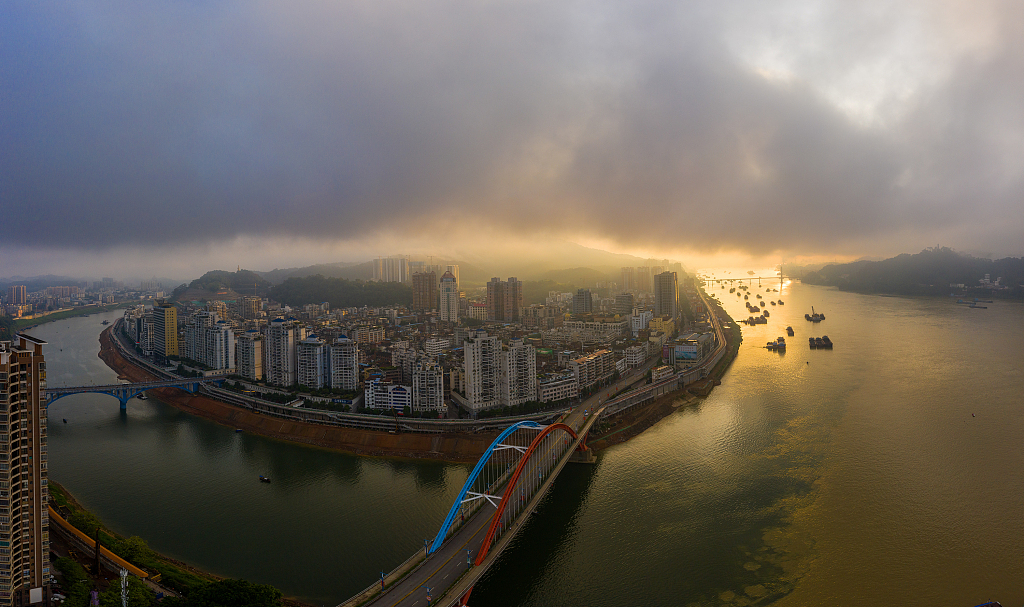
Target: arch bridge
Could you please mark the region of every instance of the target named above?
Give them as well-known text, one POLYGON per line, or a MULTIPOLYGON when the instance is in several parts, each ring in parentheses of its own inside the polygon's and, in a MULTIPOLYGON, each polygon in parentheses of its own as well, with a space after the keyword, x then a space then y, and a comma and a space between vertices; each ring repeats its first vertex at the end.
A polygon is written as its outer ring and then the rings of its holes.
POLYGON ((47 407, 60 398, 74 394, 87 393, 99 393, 111 395, 119 400, 121 410, 125 410, 130 399, 145 391, 156 388, 173 387, 181 389, 193 394, 197 393, 202 383, 214 383, 219 385, 225 380, 227 376, 206 376, 206 377, 131 383, 69 387, 47 388, 44 393, 47 407))
POLYGON ((564 466, 571 461, 592 462, 592 455, 584 442, 589 430, 603 412, 603 408, 595 412, 574 411, 561 421, 544 426, 532 421, 522 421, 505 428, 485 451, 471 471, 434 538, 425 540, 423 550, 376 583, 340 606, 358 605, 420 607, 426 604, 444 606, 465 605, 475 584, 511 541, 540 502, 564 466))

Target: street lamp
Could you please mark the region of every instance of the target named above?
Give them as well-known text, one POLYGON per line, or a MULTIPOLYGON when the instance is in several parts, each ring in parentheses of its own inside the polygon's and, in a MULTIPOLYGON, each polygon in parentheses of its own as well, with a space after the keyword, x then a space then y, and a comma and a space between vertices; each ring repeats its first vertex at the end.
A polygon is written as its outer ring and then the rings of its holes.
POLYGON ((424 553, 425 559, 428 555, 429 539, 424 539, 424 547, 425 555, 424 553))
POLYGON ((466 551, 467 555, 467 561, 466 559, 467 569, 471 568, 471 558, 472 550, 467 549, 466 551))
POLYGON ((381 591, 383 592, 385 584, 385 575, 383 571, 381 571, 381 591))

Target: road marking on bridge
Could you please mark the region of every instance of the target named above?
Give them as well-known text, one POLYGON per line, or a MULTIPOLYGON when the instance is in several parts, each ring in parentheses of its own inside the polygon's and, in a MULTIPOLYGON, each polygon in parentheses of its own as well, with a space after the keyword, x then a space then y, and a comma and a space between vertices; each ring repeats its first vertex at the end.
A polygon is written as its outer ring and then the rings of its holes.
MULTIPOLYGON (((455 556, 461 556, 463 550, 481 531, 485 531, 487 525, 484 524, 474 532, 466 542, 446 560, 432 573, 418 585, 411 590, 405 595, 400 598, 397 602, 393 603, 393 607, 398 605, 416 591, 425 585, 432 578, 442 571, 455 556)), ((485 517, 485 521, 490 519, 485 517)))

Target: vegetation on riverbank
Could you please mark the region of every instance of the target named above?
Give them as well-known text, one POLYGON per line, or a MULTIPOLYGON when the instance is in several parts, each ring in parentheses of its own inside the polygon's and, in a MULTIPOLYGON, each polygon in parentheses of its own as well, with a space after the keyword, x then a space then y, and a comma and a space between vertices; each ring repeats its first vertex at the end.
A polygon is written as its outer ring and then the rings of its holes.
MULTIPOLYGON (((281 592, 272 586, 252 583, 242 580, 221 579, 159 554, 149 548, 145 540, 137 536, 125 537, 105 528, 96 516, 80 505, 64 487, 50 479, 49 484, 50 503, 65 515, 68 522, 90 537, 95 537, 98 529, 100 544, 127 561, 153 574, 159 574, 159 583, 182 596, 164 598, 161 604, 176 607, 254 606, 258 607, 281 606, 281 592)), ((62 573, 67 599, 64 603, 65 607, 87 606, 89 600, 88 593, 95 585, 80 564, 70 558, 64 557, 55 561, 54 566, 62 573)), ((155 594, 137 579, 129 578, 130 605, 147 607, 155 601, 155 594)), ((101 605, 115 607, 121 604, 119 587, 112 584, 108 590, 100 594, 101 605)))
POLYGON ((30 327, 64 319, 91 315, 106 312, 127 306, 128 302, 98 306, 84 306, 56 312, 38 317, 23 319, 16 319, 4 316, 0 318, 0 339, 8 339, 16 333, 30 327))

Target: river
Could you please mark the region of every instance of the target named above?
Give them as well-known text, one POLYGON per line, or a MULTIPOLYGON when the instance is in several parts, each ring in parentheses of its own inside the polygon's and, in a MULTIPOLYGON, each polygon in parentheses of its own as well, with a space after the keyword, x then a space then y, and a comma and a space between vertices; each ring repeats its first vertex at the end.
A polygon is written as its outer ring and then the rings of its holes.
MULTIPOLYGON (((746 327, 738 359, 708 398, 665 419, 635 439, 602 452, 596 466, 569 466, 513 545, 473 592, 474 606, 763 605, 974 605, 989 600, 1024 604, 1024 562, 1019 556, 1019 539, 1024 536, 1024 455, 1019 434, 1024 426, 1024 304, 998 301, 984 310, 962 307, 945 298, 899 298, 852 294, 798 283, 754 282, 749 291, 777 301, 768 324, 746 327), (767 351, 762 344, 784 333, 788 324, 796 331, 785 354, 767 351), (826 334, 836 343, 834 351, 808 350, 806 337, 826 334), (803 320, 812 305, 827 317, 820 325, 803 320)), ((286 594, 314 604, 337 604, 403 560, 432 536, 467 474, 466 466, 355 457, 251 436, 184 414, 154 400, 132 402, 124 415, 112 397, 76 394, 51 406, 50 473, 115 531, 145 538, 154 549, 216 573, 278 585, 286 594), (272 476, 272 485, 258 483, 260 473, 272 476)), ((117 378, 96 356, 100 321, 115 313, 44 324, 28 332, 46 340, 50 386, 112 382, 117 378)), ((711 287, 734 318, 747 318, 741 297, 711 287)))

